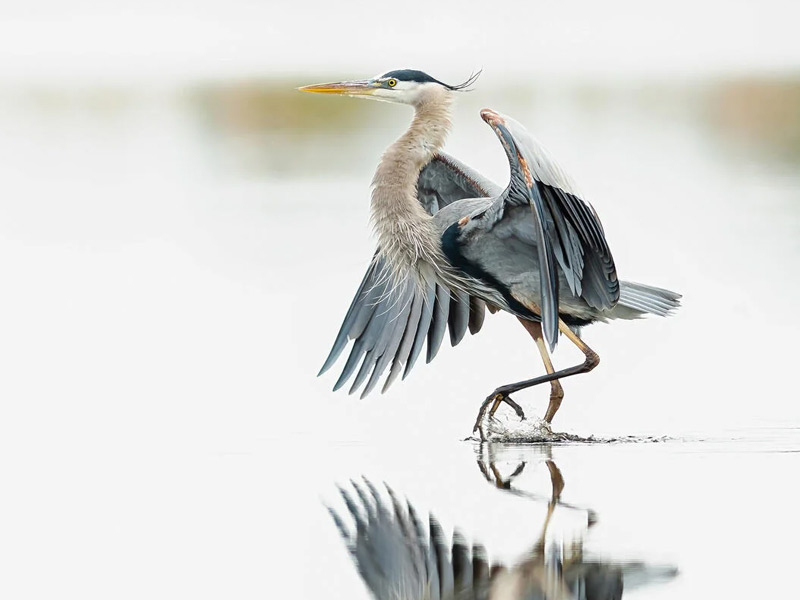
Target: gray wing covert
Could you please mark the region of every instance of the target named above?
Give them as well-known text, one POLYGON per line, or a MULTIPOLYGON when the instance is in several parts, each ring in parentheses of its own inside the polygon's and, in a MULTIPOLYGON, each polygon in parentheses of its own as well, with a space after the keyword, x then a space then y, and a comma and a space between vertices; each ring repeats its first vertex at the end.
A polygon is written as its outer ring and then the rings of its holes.
MULTIPOLYGON (((430 362, 435 357, 448 330, 451 345, 456 346, 464 337, 468 329, 473 335, 481 330, 485 315, 485 305, 482 300, 462 292, 452 291, 430 274, 426 288, 422 289, 414 282, 392 282, 388 266, 377 251, 350 306, 328 357, 318 375, 325 373, 338 359, 350 340, 354 341, 350 354, 333 389, 338 390, 358 371, 348 393, 353 393, 366 382, 361 398, 372 392, 386 368, 390 371, 381 391, 386 391, 402 372, 403 379, 409 374, 427 340, 426 362, 430 362)), ((418 182, 418 193, 421 202, 432 215, 448 204, 464 198, 484 197, 497 191, 498 187, 455 159, 444 154, 438 154, 422 169, 418 182)))
POLYGON ((434 215, 442 208, 458 200, 469 198, 490 197, 498 195, 502 189, 456 159, 444 153, 439 153, 421 170, 417 186, 418 198, 429 214, 434 215))

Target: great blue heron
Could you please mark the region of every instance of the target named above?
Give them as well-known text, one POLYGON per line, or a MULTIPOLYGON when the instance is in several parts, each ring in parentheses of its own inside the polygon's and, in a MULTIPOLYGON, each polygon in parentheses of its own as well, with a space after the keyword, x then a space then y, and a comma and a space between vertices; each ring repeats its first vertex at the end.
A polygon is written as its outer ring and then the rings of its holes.
POLYGON ((525 416, 509 394, 540 383, 551 382, 551 394, 544 420, 550 424, 564 396, 559 379, 594 369, 600 357, 579 338, 576 329, 596 321, 637 318, 647 313, 664 316, 679 305, 679 295, 667 290, 618 280, 615 265, 601 225, 593 208, 579 197, 571 180, 518 122, 487 109, 480 114, 500 139, 511 166, 511 180, 504 190, 440 150, 450 129, 450 109, 454 94, 474 83, 474 76, 462 85, 448 85, 418 70, 396 70, 371 79, 305 86, 302 91, 368 98, 411 105, 416 111, 409 129, 383 153, 372 183, 371 213, 379 245, 320 374, 331 367, 351 339, 355 342, 334 390, 339 390, 358 369, 350 394, 366 382, 361 397, 371 392, 386 369, 390 370, 383 387, 384 392, 402 371, 404 379, 411 370, 427 337, 427 362, 434 358, 449 326, 451 345, 460 343, 468 327, 473 335, 481 329, 486 306, 514 314, 535 341, 548 374, 497 388, 484 401, 474 428, 479 430, 487 405, 492 404, 491 415, 503 401, 525 416), (582 364, 556 372, 547 349, 553 351, 560 331, 586 356, 582 364))

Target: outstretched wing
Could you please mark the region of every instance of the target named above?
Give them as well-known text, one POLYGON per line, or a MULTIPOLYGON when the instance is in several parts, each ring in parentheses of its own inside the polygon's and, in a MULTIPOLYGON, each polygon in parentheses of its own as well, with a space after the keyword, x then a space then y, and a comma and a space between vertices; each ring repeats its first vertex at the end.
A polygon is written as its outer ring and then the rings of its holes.
MULTIPOLYGON (((473 335, 481 329, 485 314, 485 303, 463 292, 450 291, 432 272, 426 275, 423 287, 416 281, 393 281, 387 265, 377 251, 346 315, 329 355, 319 374, 326 372, 336 361, 351 339, 355 342, 333 391, 339 390, 359 370, 349 392, 353 393, 366 381, 361 397, 365 396, 374 389, 384 371, 391 368, 382 389, 384 393, 402 372, 404 377, 411 371, 427 339, 427 363, 435 357, 449 327, 451 345, 456 346, 463 338, 468 328, 473 335)), ((418 181, 418 197, 431 215, 451 203, 464 198, 484 197, 499 191, 498 187, 455 159, 442 153, 437 155, 422 169, 418 181)))
POLYGON ((521 242, 534 247, 537 257, 539 276, 538 314, 542 323, 545 336, 552 350, 558 338, 559 302, 559 266, 573 295, 581 298, 590 306, 600 310, 611 309, 619 299, 620 289, 612 256, 604 236, 602 226, 594 210, 578 196, 575 186, 545 150, 528 133, 522 125, 510 118, 489 111, 497 117, 493 123, 506 149, 511 169, 511 179, 508 187, 487 207, 474 216, 477 226, 489 232, 499 225, 521 242))
POLYGON ((556 258, 574 295, 581 297, 591 306, 600 310, 611 309, 619 299, 620 287, 613 258, 605 237, 602 225, 596 213, 590 205, 580 198, 575 185, 544 148, 516 120, 505 117, 506 125, 528 167, 535 184, 532 196, 535 202, 541 206, 541 213, 545 220, 544 227, 547 231, 547 242, 551 244, 556 258))

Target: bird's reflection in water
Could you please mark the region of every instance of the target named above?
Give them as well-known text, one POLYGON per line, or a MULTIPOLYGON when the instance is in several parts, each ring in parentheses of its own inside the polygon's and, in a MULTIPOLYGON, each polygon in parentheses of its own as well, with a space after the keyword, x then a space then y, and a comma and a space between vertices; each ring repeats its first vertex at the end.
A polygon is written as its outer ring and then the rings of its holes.
POLYGON ((565 485, 562 473, 552 458, 552 445, 524 446, 485 443, 478 446, 477 466, 486 480, 501 490, 536 501, 547 501, 547 510, 541 533, 527 557, 511 569, 503 568, 494 570, 489 595, 483 597, 495 599, 562 599, 609 600, 622 597, 623 589, 633 589, 652 582, 669 580, 677 574, 676 567, 664 565, 649 565, 642 562, 632 562, 589 560, 584 557, 582 537, 566 547, 556 544, 546 545, 548 526, 557 507, 584 512, 586 516, 585 534, 597 521, 597 514, 591 509, 576 506, 560 500, 565 485), (521 476, 529 461, 521 459, 501 460, 520 453, 522 449, 527 457, 534 451, 547 468, 552 490, 549 497, 518 489, 514 485, 514 480, 521 476), (504 477, 498 467, 498 462, 512 463, 509 474, 504 477))
POLYGON ((512 566, 490 565, 484 547, 478 543, 470 544, 456 531, 450 544, 434 515, 423 521, 410 502, 405 502, 387 485, 383 491, 366 479, 341 490, 347 511, 329 510, 350 552, 354 563, 372 595, 379 600, 607 600, 622 598, 623 590, 674 577, 678 570, 669 566, 654 566, 639 562, 619 562, 584 559, 582 538, 566 546, 546 542, 549 523, 557 508, 586 511, 587 517, 586 532, 597 521, 594 512, 561 502, 564 479, 546 447, 544 461, 550 476, 551 489, 548 497, 515 489, 513 481, 524 471, 527 461, 521 459, 508 476, 501 475, 497 462, 498 448, 490 444, 481 444, 477 463, 483 476, 499 489, 538 501, 547 501, 547 510, 541 532, 528 553, 512 566))

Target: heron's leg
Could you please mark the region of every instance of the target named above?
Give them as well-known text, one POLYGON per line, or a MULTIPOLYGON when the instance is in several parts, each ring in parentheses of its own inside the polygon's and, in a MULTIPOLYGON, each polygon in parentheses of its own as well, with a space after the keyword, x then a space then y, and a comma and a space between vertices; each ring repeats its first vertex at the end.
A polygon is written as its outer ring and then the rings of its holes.
POLYGON ((489 412, 489 416, 493 417, 502 402, 506 403, 515 410, 516 414, 524 421, 525 417, 522 407, 508 396, 502 397, 498 395, 494 400, 493 406, 489 412))
POLYGON ((561 494, 564 488, 564 480, 560 470, 552 459, 547 459, 546 464, 550 475, 552 490, 551 502, 555 504, 559 502, 561 494))
POLYGON ((559 502, 561 493, 564 487, 564 482, 562 474, 554 462, 549 458, 546 463, 550 475, 552 490, 551 498, 548 504, 545 521, 539 538, 534 548, 534 554, 543 556, 547 530, 555 509, 559 502))
MULTIPOLYGON (((494 415, 503 401, 513 408, 518 416, 524 421, 525 417, 522 408, 506 394, 496 393, 486 399, 480 408, 473 430, 480 432, 482 441, 485 437, 481 427, 488 405, 492 402, 492 407, 489 412, 490 418, 494 415)), ((518 319, 535 341, 542 357, 547 373, 552 374, 554 370, 549 354, 543 340, 542 328, 540 323, 517 317, 518 319)), ((546 420, 549 424, 560 406, 563 397, 563 389, 558 380, 552 380, 551 385, 551 394, 547 414, 546 420)))
POLYGON ((493 484, 495 483, 492 479, 486 466, 480 458, 476 460, 478 467, 484 477, 489 483, 493 484))
POLYGON ((525 461, 521 462, 514 471, 507 479, 503 479, 503 478, 497 467, 493 460, 490 464, 490 468, 495 478, 495 486, 499 489, 503 489, 507 490, 511 489, 511 484, 514 479, 523 472, 526 465, 525 461))
POLYGON ((587 345, 561 320, 559 320, 559 330, 582 351, 585 357, 584 362, 578 365, 531 379, 509 384, 499 387, 489 396, 488 401, 494 400, 499 395, 506 396, 512 393, 540 384, 582 373, 588 372, 595 368, 599 363, 599 356, 587 345))
MULTIPOLYGON (((541 323, 532 321, 518 317, 518 319, 532 337, 536 343, 547 373, 551 374, 555 372, 550 355, 543 337, 541 323)), ((564 395, 563 388, 557 379, 551 381, 551 391, 549 403, 545 416, 545 421, 550 424, 553 418, 560 406, 564 395)))

